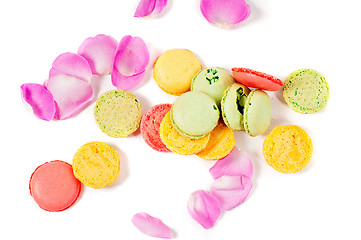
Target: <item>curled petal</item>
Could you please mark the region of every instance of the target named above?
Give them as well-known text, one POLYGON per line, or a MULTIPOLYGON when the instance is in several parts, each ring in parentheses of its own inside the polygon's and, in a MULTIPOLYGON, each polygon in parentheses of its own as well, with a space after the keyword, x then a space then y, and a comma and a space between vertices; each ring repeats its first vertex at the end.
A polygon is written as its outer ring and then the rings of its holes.
POLYGON ((39 84, 33 83, 28 83, 21 85, 21 90, 22 98, 32 107, 34 115, 39 118, 43 120, 50 121, 54 117, 56 110, 56 104, 52 95, 44 86, 39 84))
POLYGON ((134 17, 144 17, 149 15, 153 13, 157 15, 158 14, 160 13, 167 4, 167 0, 141 0, 138 6, 134 15, 134 17))
POLYGON ((56 58, 52 64, 52 67, 49 74, 49 78, 51 78, 58 75, 67 75, 75 77, 83 80, 89 82, 92 76, 92 72, 90 67, 86 59, 83 57, 77 54, 69 52, 60 55, 56 58))
POLYGON ((188 201, 187 205, 188 211, 192 218, 206 229, 212 228, 220 215, 220 206, 216 198, 202 190, 198 190, 198 191, 192 193, 188 201))
POLYGON ((167 0, 156 0, 155 7, 153 12, 156 14, 159 14, 164 8, 167 4, 167 0))
POLYGON ((251 11, 250 7, 245 0, 201 0, 200 7, 203 15, 209 22, 217 24, 236 24, 243 21, 249 17, 251 11))
POLYGON ((171 229, 164 224, 160 219, 153 217, 148 214, 144 212, 140 213, 138 213, 133 216, 132 221, 136 228, 140 230, 143 233, 149 236, 154 237, 160 238, 171 239, 172 237, 172 233, 171 229))
POLYGON ((64 75, 57 75, 45 81, 44 85, 52 94, 57 105, 57 110, 54 118, 61 120, 69 118, 75 115, 85 108, 92 100, 94 95, 94 91, 92 86, 87 82, 72 76, 64 75))
POLYGON ((228 211, 234 208, 244 202, 250 191, 252 187, 251 179, 245 176, 223 176, 215 180, 211 188, 211 193, 218 201, 220 205, 223 210, 228 211))
POLYGON ((251 161, 246 152, 239 150, 235 147, 231 152, 230 154, 223 158, 218 160, 212 167, 209 171, 213 178, 216 179, 220 177, 225 175, 232 176, 247 176, 248 178, 252 178, 253 172, 253 166, 251 161))
POLYGON ((92 37, 85 39, 78 49, 78 54, 86 59, 90 67, 93 74, 98 75, 106 75, 111 73, 114 59, 114 55, 118 45, 117 41, 111 37, 103 34, 99 34, 94 37, 92 37))
POLYGON ((112 74, 111 76, 113 85, 117 87, 118 89, 129 90, 137 86, 144 77, 144 72, 149 62, 150 57, 148 49, 146 45, 142 39, 138 37, 133 37, 129 35, 124 37, 123 37, 118 47, 116 52, 114 61, 112 74))

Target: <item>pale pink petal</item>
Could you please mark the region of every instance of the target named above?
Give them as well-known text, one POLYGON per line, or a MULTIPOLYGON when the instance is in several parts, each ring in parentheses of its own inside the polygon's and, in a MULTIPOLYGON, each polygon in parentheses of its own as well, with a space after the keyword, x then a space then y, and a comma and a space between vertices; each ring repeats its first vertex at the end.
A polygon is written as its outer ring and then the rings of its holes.
POLYGON ((220 206, 216 198, 202 190, 198 190, 198 191, 192 193, 188 201, 187 205, 188 211, 192 218, 206 229, 212 228, 220 215, 220 206))
POLYGON ((244 202, 250 191, 252 187, 251 179, 245 176, 223 176, 215 180, 211 188, 211 193, 218 201, 220 205, 223 210, 228 211, 234 208, 244 202))
POLYGON ((85 39, 78 49, 78 54, 83 57, 87 60, 90 66, 92 73, 96 75, 105 75, 110 74, 112 70, 115 52, 119 43, 116 40, 109 36, 103 34, 99 34, 94 37, 92 37, 85 39))
POLYGON ((129 90, 136 87, 141 81, 144 77, 144 73, 145 69, 149 63, 150 55, 147 47, 143 40, 139 37, 133 37, 129 35, 124 37, 123 37, 117 49, 114 61, 112 74, 111 76, 113 85, 117 87, 118 89, 129 90))
POLYGON ((223 158, 218 160, 212 167, 209 171, 215 180, 216 179, 220 177, 225 175, 232 176, 247 176, 248 178, 252 178, 253 172, 253 166, 251 161, 246 152, 239 150, 235 147, 230 153, 230 154, 223 158))
POLYGON ((132 221, 136 228, 140 230, 143 233, 149 236, 154 237, 160 238, 171 239, 172 237, 172 233, 171 229, 164 224, 160 219, 153 217, 148 214, 144 212, 140 213, 138 213, 133 216, 132 221))
POLYGON ((69 52, 60 55, 56 58, 52 64, 52 67, 49 74, 49 78, 50 78, 57 75, 67 75, 75 77, 89 82, 92 76, 92 72, 90 67, 86 59, 83 57, 77 54, 69 52))
POLYGON ((245 0, 201 0, 200 7, 203 15, 209 22, 217 24, 236 24, 243 21, 249 17, 251 11, 250 7, 245 0))
POLYGON ((150 15, 153 11, 155 7, 156 3, 156 0, 141 0, 135 12, 134 17, 144 17, 150 15))
POLYGON ((58 75, 48 79, 43 85, 51 92, 58 107, 54 118, 61 120, 69 118, 77 114, 78 113, 91 103, 94 95, 94 91, 92 86, 87 82, 75 77, 66 75, 58 75))
POLYGON ((155 7, 153 13, 158 14, 164 9, 164 6, 165 8, 167 4, 167 0, 156 0, 155 7))
POLYGON ((56 104, 51 93, 42 85, 34 83, 28 83, 21 85, 21 90, 22 98, 32 107, 34 115, 43 120, 50 121, 54 117, 56 110, 56 104))

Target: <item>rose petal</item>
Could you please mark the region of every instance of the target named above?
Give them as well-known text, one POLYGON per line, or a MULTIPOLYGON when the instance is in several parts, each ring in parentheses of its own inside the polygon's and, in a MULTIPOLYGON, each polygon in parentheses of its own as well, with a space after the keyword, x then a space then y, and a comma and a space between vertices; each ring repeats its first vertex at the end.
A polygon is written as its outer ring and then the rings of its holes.
POLYGON ((216 198, 202 190, 198 190, 198 191, 192 193, 188 201, 187 205, 188 211, 192 218, 206 229, 213 228, 214 224, 220 215, 220 206, 216 198))
POLYGON ((92 76, 92 72, 90 67, 86 59, 78 54, 68 52, 60 55, 55 59, 52 65, 52 67, 49 74, 49 78, 51 78, 58 75, 67 75, 75 77, 89 82, 92 76))
POLYGON ((138 229, 143 233, 149 236, 160 238, 172 239, 172 233, 171 229, 164 224, 160 219, 153 217, 144 212, 141 213, 138 213, 133 216, 132 221, 136 228, 138 229))
POLYGON ((61 120, 69 118, 75 115, 85 108, 92 101, 94 94, 93 87, 87 82, 72 76, 64 75, 58 75, 48 79, 43 85, 51 92, 58 107, 57 111, 54 118, 61 120))
POLYGON ((215 180, 211 188, 211 193, 218 201, 220 205, 223 210, 228 211, 234 208, 244 202, 250 191, 252 187, 252 183, 251 179, 245 176, 223 176, 215 180))
POLYGON ((160 13, 164 8, 167 4, 167 0, 141 0, 135 12, 134 17, 144 17, 149 15, 153 13, 156 15, 160 13))
POLYGON ((142 39, 138 37, 133 37, 129 35, 124 37, 123 37, 117 49, 114 61, 112 74, 111 76, 113 85, 117 87, 118 89, 129 90, 136 87, 144 77, 144 72, 149 62, 150 57, 148 49, 146 45, 142 39))
POLYGON ((215 180, 216 179, 220 177, 225 175, 232 176, 247 176, 248 178, 252 178, 253 172, 253 166, 251 161, 246 152, 239 150, 236 148, 234 148, 229 155, 217 161, 212 167, 209 171, 215 180))
POLYGON ((86 59, 90 67, 93 74, 98 75, 106 75, 111 73, 114 59, 114 55, 118 45, 118 42, 111 37, 103 34, 99 34, 94 37, 92 37, 85 39, 78 49, 78 54, 86 59))
POLYGON ((50 121, 54 117, 56 110, 56 104, 52 95, 44 86, 39 84, 33 83, 27 83, 22 85, 21 86, 21 90, 22 98, 32 107, 34 115, 43 120, 50 121))
POLYGON ((201 0, 200 7, 203 15, 209 22, 217 24, 236 24, 248 18, 250 14, 251 10, 249 5, 247 4, 245 0, 201 0))
POLYGON ((164 6, 165 8, 167 4, 167 0, 156 0, 156 1, 153 13, 158 14, 164 9, 164 6))

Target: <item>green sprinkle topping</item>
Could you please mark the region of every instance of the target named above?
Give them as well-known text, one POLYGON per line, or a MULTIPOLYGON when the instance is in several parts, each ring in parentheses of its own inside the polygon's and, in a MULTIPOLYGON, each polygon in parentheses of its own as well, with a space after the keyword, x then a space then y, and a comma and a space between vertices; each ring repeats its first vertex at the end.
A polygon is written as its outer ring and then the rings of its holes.
POLYGON ((206 79, 209 83, 210 84, 217 82, 219 80, 219 76, 217 75, 215 75, 219 72, 215 69, 209 69, 211 68, 207 69, 206 79))
POLYGON ((213 109, 216 110, 218 109, 216 105, 213 105, 213 109))
POLYGON ((247 96, 246 95, 244 92, 242 87, 241 87, 236 90, 237 94, 237 106, 238 110, 242 115, 244 111, 244 107, 246 100, 247 96))

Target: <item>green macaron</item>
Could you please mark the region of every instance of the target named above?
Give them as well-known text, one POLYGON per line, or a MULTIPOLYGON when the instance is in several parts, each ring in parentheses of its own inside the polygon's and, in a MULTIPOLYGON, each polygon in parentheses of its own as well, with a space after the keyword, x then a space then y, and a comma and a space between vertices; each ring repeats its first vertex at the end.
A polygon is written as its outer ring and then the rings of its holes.
POLYGON ((312 69, 301 69, 291 73, 286 79, 283 90, 283 95, 286 102, 294 111, 305 114, 312 113, 319 111, 326 106, 330 96, 329 85, 325 78, 318 72, 312 69))
POLYGON ((272 114, 272 106, 270 98, 267 93, 259 89, 254 89, 248 94, 244 107, 244 128, 248 135, 252 136, 256 136, 264 133, 270 125, 272 114))
POLYGON ((210 67, 212 68, 207 68, 200 71, 194 76, 192 81, 191 88, 192 91, 199 91, 203 92, 207 94, 214 99, 218 107, 222 106, 221 105, 221 100, 226 89, 235 82, 234 77, 224 69, 217 67, 210 67))
POLYGON ((190 138, 197 139, 205 136, 208 134, 217 126, 219 117, 219 111, 217 105, 213 99, 205 93, 196 91, 190 91, 179 96, 174 102, 170 111, 170 115, 173 127, 181 134, 185 136, 190 138))
POLYGON ((238 83, 234 83, 225 90, 221 103, 222 118, 225 124, 231 129, 235 131, 239 131, 244 130, 244 122, 243 118, 245 102, 248 95, 250 91, 247 87, 242 84, 238 83))

